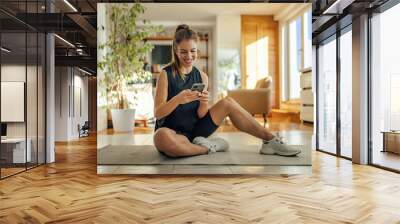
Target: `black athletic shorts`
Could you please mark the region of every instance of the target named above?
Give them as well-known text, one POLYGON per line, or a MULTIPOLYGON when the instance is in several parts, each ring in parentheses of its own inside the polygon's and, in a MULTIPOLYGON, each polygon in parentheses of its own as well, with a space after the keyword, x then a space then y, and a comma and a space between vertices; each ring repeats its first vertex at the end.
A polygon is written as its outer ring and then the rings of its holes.
POLYGON ((209 110, 206 115, 202 118, 198 120, 194 127, 192 132, 188 133, 177 131, 175 132, 178 134, 184 135, 185 136, 192 142, 194 138, 199 136, 206 137, 210 136, 213 132, 214 133, 219 126, 215 124, 211 117, 209 110))

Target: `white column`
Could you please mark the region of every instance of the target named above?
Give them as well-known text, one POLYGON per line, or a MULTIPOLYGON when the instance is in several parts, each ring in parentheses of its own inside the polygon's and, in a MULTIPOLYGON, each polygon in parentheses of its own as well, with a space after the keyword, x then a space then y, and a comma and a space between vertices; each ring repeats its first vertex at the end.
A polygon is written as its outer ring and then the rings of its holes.
MULTIPOLYGON (((55 162, 55 147, 54 143, 55 129, 55 45, 54 34, 50 33, 46 35, 46 97, 46 156, 46 163, 50 163, 55 162)), ((54 6, 49 0, 46 3, 47 12, 54 12, 54 6)))
POLYGON ((55 147, 54 143, 55 127, 55 74, 54 70, 55 66, 55 59, 54 50, 55 46, 54 41, 54 34, 47 34, 46 39, 46 62, 47 60, 46 76, 46 118, 46 163, 51 163, 55 161, 55 147))

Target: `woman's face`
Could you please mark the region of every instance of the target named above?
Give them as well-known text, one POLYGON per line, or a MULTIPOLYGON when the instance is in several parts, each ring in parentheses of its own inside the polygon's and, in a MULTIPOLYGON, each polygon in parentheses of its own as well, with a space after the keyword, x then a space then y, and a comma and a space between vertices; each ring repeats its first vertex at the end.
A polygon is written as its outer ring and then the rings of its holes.
POLYGON ((176 53, 179 59, 181 65, 185 67, 192 67, 197 58, 197 43, 193 40, 184 40, 177 45, 176 53))

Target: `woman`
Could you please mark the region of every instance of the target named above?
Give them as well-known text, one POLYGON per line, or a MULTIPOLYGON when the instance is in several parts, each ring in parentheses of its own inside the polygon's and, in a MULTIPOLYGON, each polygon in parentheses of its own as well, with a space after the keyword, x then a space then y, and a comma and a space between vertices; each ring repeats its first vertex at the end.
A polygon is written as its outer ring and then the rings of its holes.
POLYGON ((208 84, 208 78, 206 74, 195 67, 194 64, 198 56, 197 43, 199 38, 197 33, 184 24, 177 26, 175 34, 172 49, 173 58, 171 63, 162 70, 158 79, 155 100, 156 131, 154 135, 154 142, 157 149, 168 156, 175 157, 190 156, 210 153, 222 151, 226 151, 229 146, 228 142, 221 138, 205 138, 212 134, 219 126, 226 117, 229 117, 235 127, 244 132, 264 140, 261 148, 260 153, 265 154, 276 154, 286 156, 294 156, 302 151, 288 147, 264 128, 245 110, 236 102, 232 99, 228 97, 221 100, 209 108, 208 106, 209 94, 207 90, 208 84), (202 92, 194 91, 190 90, 194 83, 202 83, 206 85, 202 92))

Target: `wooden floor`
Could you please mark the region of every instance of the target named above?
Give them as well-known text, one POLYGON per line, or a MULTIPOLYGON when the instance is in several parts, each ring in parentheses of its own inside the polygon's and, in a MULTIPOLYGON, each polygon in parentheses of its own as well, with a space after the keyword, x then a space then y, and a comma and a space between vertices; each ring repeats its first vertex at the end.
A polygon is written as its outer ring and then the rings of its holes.
POLYGON ((92 136, 78 141, 56 145, 56 163, 39 167, 21 174, 0 181, 0 223, 173 223, 383 223, 400 223, 400 175, 369 166, 354 165, 349 161, 318 152, 313 152, 313 171, 312 175, 238 176, 120 176, 97 176, 96 171, 96 137, 92 136))
POLYGON ((373 155, 373 163, 379 165, 393 169, 398 170, 400 170, 400 155, 395 153, 389 152, 383 152, 376 150, 373 155))
MULTIPOLYGON (((297 119, 290 116, 277 116, 268 118, 268 122, 266 126, 271 132, 284 131, 296 130, 303 131, 313 131, 313 123, 303 123, 299 121, 292 122, 297 119)), ((227 118, 223 123, 218 129, 218 131, 223 132, 227 132, 238 131, 238 129, 234 127, 230 121, 227 118)), ((154 128, 151 125, 147 127, 140 126, 135 128, 135 134, 147 134, 153 132, 154 128)), ((113 129, 111 128, 106 130, 99 133, 99 134, 104 135, 113 135, 114 133, 113 129)), ((255 115, 256 120, 262 125, 264 125, 263 117, 255 115)))

